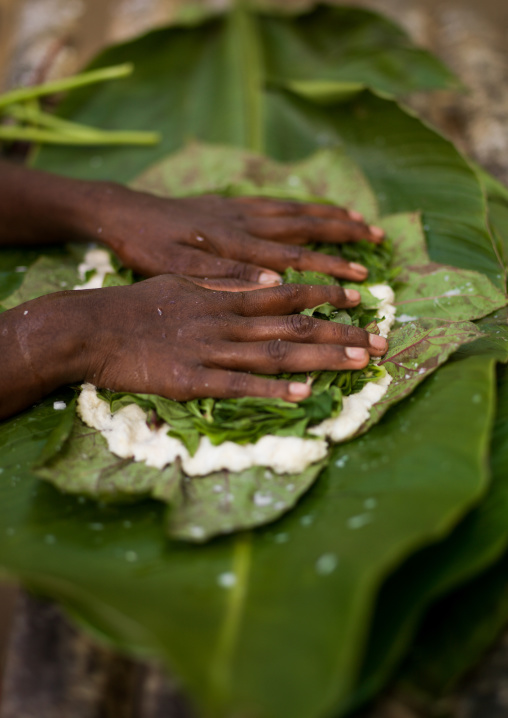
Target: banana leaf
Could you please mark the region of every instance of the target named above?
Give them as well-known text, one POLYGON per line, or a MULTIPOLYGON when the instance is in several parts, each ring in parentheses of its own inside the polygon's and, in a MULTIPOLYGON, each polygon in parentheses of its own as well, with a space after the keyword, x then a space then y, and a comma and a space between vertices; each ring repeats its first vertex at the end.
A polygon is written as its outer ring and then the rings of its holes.
MULTIPOLYGON (((323 146, 341 146, 356 161, 372 185, 384 214, 423 210, 431 260, 484 273, 499 286, 503 285, 504 268, 488 225, 486 199, 476 172, 451 144, 393 102, 361 91, 350 102, 335 102, 324 107, 311 100, 295 86, 268 83, 264 59, 269 51, 260 29, 265 17, 240 10, 223 19, 214 19, 193 28, 166 28, 104 52, 92 67, 132 60, 137 68, 133 76, 120 85, 76 91, 62 106, 61 114, 76 121, 112 128, 149 126, 163 132, 163 140, 156 148, 119 151, 113 148, 92 153, 78 149, 50 148, 42 150, 36 158, 36 166, 79 177, 129 181, 158 159, 170 154, 192 139, 242 146, 257 150, 265 149, 270 157, 292 162, 303 158, 323 146)), ((304 26, 314 27, 311 15, 298 31, 305 34, 304 26)), ((292 24, 296 20, 278 18, 274 22, 292 24)))
MULTIPOLYGON (((339 8, 324 5, 306 11, 299 17, 252 12, 240 7, 225 16, 203 16, 200 23, 156 30, 140 38, 108 49, 92 62, 91 69, 129 61, 136 65, 133 76, 114 86, 89 88, 73 92, 60 107, 59 114, 80 123, 99 122, 106 128, 136 129, 148 121, 155 130, 163 130, 163 141, 155 148, 138 148, 125 153, 114 148, 90 150, 57 148, 43 149, 37 157, 36 165, 64 174, 100 179, 105 178, 128 182, 159 158, 175 151, 190 139, 238 145, 261 151, 268 133, 265 105, 271 88, 297 85, 306 94, 321 94, 323 83, 347 97, 366 87, 400 94, 419 89, 445 89, 458 85, 451 73, 428 53, 415 47, 405 33, 380 15, 359 8, 339 8)), ((317 128, 312 149, 321 141, 317 128)))
POLYGON ((183 681, 205 715, 315 716, 340 707, 349 695, 357 668, 378 584, 395 563, 421 545, 444 536, 471 504, 479 500, 488 483, 486 460, 494 403, 494 378, 490 361, 472 356, 463 362, 446 365, 414 393, 414 401, 405 401, 365 436, 335 451, 319 483, 288 516, 269 529, 246 533, 196 549, 165 541, 160 531, 161 511, 153 501, 126 507, 98 506, 81 498, 65 496, 34 478, 30 468, 55 422, 54 398, 70 401, 67 393, 53 397, 1 426, 0 439, 2 470, 0 485, 0 563, 5 571, 40 592, 53 597, 117 645, 163 658, 183 681), (469 411, 475 396, 480 397, 472 417, 469 411))
POLYGON ((508 466, 508 370, 503 366, 498 373, 498 400, 496 421, 492 441, 493 484, 485 500, 467 519, 460 537, 456 535, 456 544, 462 538, 464 557, 469 547, 473 556, 480 557, 482 552, 490 552, 488 563, 481 560, 480 566, 490 565, 496 557, 498 559, 491 567, 442 600, 428 612, 412 644, 411 651, 398 676, 398 683, 407 691, 432 698, 450 692, 459 680, 482 656, 508 622, 507 583, 507 559, 508 531, 506 527, 506 516, 508 509, 508 483, 506 479, 508 466))

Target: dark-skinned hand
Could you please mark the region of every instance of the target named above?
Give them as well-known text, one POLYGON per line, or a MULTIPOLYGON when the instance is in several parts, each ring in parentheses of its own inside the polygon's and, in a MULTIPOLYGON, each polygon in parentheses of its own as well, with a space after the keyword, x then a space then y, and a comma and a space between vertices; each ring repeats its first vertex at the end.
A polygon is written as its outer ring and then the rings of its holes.
POLYGON ((170 273, 191 277, 204 286, 225 289, 252 289, 281 283, 280 273, 289 267, 299 270, 314 270, 352 281, 364 281, 368 273, 363 266, 305 249, 302 245, 316 241, 340 244, 365 239, 377 243, 383 240, 383 232, 380 228, 366 226, 360 215, 332 205, 293 202, 255 197, 228 198, 210 195, 183 199, 166 199, 116 186, 104 187, 107 202, 102 202, 101 225, 96 228, 97 238, 112 248, 126 266, 145 276, 170 273))
POLYGON ((328 302, 339 308, 353 307, 359 303, 359 292, 338 287, 290 285, 250 292, 225 292, 206 289, 180 277, 165 275, 125 287, 55 293, 23 304, 0 315, 0 355, 5 358, 0 383, 0 417, 8 416, 62 385, 87 380, 98 386, 118 390, 157 394, 178 400, 206 397, 236 397, 246 395, 281 398, 297 402, 311 393, 307 385, 256 377, 253 373, 273 374, 319 370, 360 369, 367 365, 370 356, 381 356, 386 351, 387 341, 361 329, 300 315, 303 309, 328 302))
POLYGON ((211 195, 180 199, 161 198, 112 183, 79 181, 0 162, 0 246, 59 243, 73 239, 99 242, 111 248, 126 266, 147 277, 168 273, 186 276, 203 285, 219 289, 253 289, 280 283, 280 273, 289 267, 325 272, 339 278, 357 281, 366 280, 367 270, 360 265, 350 264, 343 259, 305 250, 303 244, 320 241, 338 244, 366 239, 376 243, 382 241, 383 230, 366 225, 360 215, 331 205, 293 202, 261 198, 228 198, 211 195))

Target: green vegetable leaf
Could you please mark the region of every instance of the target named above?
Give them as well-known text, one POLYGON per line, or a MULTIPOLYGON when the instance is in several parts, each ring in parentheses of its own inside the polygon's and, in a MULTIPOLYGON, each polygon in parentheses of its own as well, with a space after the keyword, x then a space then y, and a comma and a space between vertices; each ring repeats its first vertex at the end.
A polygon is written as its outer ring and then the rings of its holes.
MULTIPOLYGON (((506 512, 508 508, 508 487, 506 467, 508 452, 507 429, 508 405, 508 374, 503 367, 498 378, 498 399, 497 414, 491 446, 492 483, 482 503, 471 511, 446 540, 415 554, 388 579, 380 593, 365 659, 356 693, 355 702, 361 702, 374 694, 387 679, 413 638, 424 610, 431 602, 470 578, 497 560, 508 545, 508 531, 506 525, 506 512)), ((464 624, 465 612, 455 615, 448 613, 447 629, 443 624, 436 635, 428 622, 420 629, 416 644, 420 645, 408 667, 413 682, 421 666, 433 674, 434 685, 439 675, 445 684, 450 674, 459 675, 458 664, 463 668, 471 666, 477 653, 462 650, 476 635, 475 621, 476 609, 469 603, 470 619, 462 641, 457 642, 457 631, 463 630, 456 623, 464 624), (461 645, 460 658, 453 649, 454 658, 447 653, 453 645, 461 645), (451 640, 444 642, 441 636, 449 631, 451 640), (423 652, 429 655, 428 659, 423 660, 423 652), (432 649, 437 652, 429 658, 432 649)), ((477 324, 485 334, 479 339, 461 347, 453 359, 462 361, 467 358, 482 359, 493 367, 495 361, 508 362, 508 324, 505 309, 496 316, 484 319, 477 324)), ((482 606, 474 581, 470 602, 476 601, 482 606)), ((483 400, 480 396, 473 395, 472 400, 475 406, 483 400)), ((456 597, 453 603, 456 611, 463 602, 456 597)), ((451 604, 446 599, 444 606, 451 604)))
MULTIPOLYGON (((256 467, 240 472, 217 472, 195 480, 181 476, 180 499, 177 504, 171 496, 168 518, 168 532, 172 538, 194 542, 204 542, 215 536, 256 527, 272 522, 294 507, 303 494, 307 492, 322 470, 325 465, 321 462, 310 466, 298 475, 279 475, 262 467, 256 467)), ((153 496, 167 500, 166 494, 155 490, 153 496)))
POLYGON ((259 23, 266 66, 266 75, 270 83, 286 85, 315 100, 327 101, 351 97, 352 93, 367 86, 395 95, 405 94, 413 90, 459 88, 457 80, 437 59, 424 50, 415 48, 408 36, 396 25, 375 13, 357 8, 321 6, 294 17, 280 17, 265 15, 259 23))
MULTIPOLYGON (((382 17, 366 10, 319 7, 297 17, 241 12, 228 16, 205 18, 200 25, 165 28, 107 50, 91 66, 90 70, 129 61, 136 67, 133 75, 119 83, 74 91, 62 105, 58 114, 83 124, 93 124, 110 129, 161 129, 164 137, 158 147, 137 149, 129 153, 106 147, 97 154, 108 168, 103 178, 128 181, 157 159, 183 146, 188 138, 259 149, 270 133, 263 110, 270 87, 300 80, 296 87, 315 97, 322 95, 323 81, 328 95, 330 80, 335 97, 338 81, 340 94, 359 84, 398 94, 420 89, 448 88, 456 84, 451 73, 427 53, 414 47, 404 32, 382 17)), ((89 178, 102 176, 102 169, 84 149, 44 148, 36 162, 55 171, 89 178)))
POLYGON ((453 352, 461 346, 481 337, 481 332, 472 322, 449 322, 445 324, 443 320, 421 319, 407 323, 390 334, 389 350, 380 363, 393 378, 384 397, 372 407, 369 418, 358 432, 362 433, 373 427, 392 405, 411 394, 418 385, 448 359, 453 352))
POLYGON ((425 265, 407 267, 398 278, 402 284, 397 292, 398 321, 406 322, 417 317, 434 317, 451 321, 472 320, 480 318, 506 306, 506 295, 491 283, 485 275, 475 272, 430 263, 425 265))
POLYGON ((171 537, 193 542, 204 542, 215 536, 272 522, 294 506, 303 493, 307 491, 323 468, 323 462, 311 466, 298 475, 285 474, 281 476, 261 466, 238 473, 223 471, 192 479, 184 475, 177 462, 161 471, 133 461, 116 457, 109 451, 106 440, 99 432, 84 425, 76 416, 70 403, 63 418, 51 434, 37 463, 36 473, 62 491, 110 503, 129 502, 152 496, 169 504, 168 532, 171 537))
POLYGON ((49 293, 71 289, 80 282, 77 272, 77 262, 75 258, 62 250, 57 252, 41 255, 28 267, 27 271, 21 274, 22 283, 16 290, 2 300, 2 305, 6 310, 25 302, 49 293))

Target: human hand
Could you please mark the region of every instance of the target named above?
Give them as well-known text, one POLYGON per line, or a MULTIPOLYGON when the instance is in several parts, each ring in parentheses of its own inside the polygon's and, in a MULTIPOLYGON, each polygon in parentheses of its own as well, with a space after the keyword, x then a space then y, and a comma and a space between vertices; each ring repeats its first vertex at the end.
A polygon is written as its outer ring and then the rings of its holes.
POLYGON ((204 289, 182 278, 165 275, 130 286, 87 292, 91 304, 90 315, 94 317, 92 334, 86 349, 86 369, 81 377, 96 385, 114 390, 157 394, 181 401, 202 397, 235 397, 247 395, 299 401, 310 395, 310 387, 304 384, 269 380, 249 373, 273 374, 319 370, 359 369, 367 366, 369 355, 382 356, 387 348, 386 340, 359 328, 316 319, 295 312, 327 302, 341 308, 355 307, 361 299, 358 292, 337 287, 290 285, 253 292, 231 293, 204 289))
POLYGON ((179 400, 203 397, 234 397, 249 395, 298 401, 310 395, 310 388, 304 384, 270 380, 250 373, 274 374, 318 370, 360 369, 367 365, 370 356, 382 356, 387 350, 387 340, 358 328, 317 319, 298 313, 304 309, 328 302, 339 308, 355 307, 361 300, 358 292, 333 286, 286 285, 254 292, 225 292, 206 289, 180 277, 164 275, 128 286, 92 290, 57 292, 25 303, 0 315, 0 354, 2 361, 0 380, 0 420, 28 406, 60 386, 86 380, 96 385, 121 391, 153 393, 179 400))
POLYGON ((219 289, 255 289, 280 283, 280 275, 287 267, 324 272, 336 277, 354 281, 364 281, 368 274, 366 268, 342 259, 306 250, 301 246, 314 240, 335 243, 352 242, 365 239, 377 244, 382 241, 384 234, 380 228, 367 226, 360 215, 332 205, 292 202, 255 197, 226 198, 212 195, 179 199, 165 199, 116 185, 104 185, 98 218, 94 216, 95 237, 112 248, 126 266, 145 276, 154 276, 166 273, 177 274, 191 278, 203 286, 219 289))

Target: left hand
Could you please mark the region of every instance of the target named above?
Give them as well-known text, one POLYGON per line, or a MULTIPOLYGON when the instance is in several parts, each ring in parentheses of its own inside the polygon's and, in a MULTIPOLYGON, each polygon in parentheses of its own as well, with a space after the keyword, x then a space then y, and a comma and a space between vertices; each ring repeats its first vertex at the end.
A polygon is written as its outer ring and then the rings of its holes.
POLYGON ((179 199, 166 199, 112 184, 102 185, 98 213, 94 215, 94 228, 88 234, 113 249, 125 266, 147 277, 169 273, 184 276, 203 286, 215 289, 244 290, 276 285, 281 282, 280 273, 288 267, 324 272, 339 278, 357 282, 367 279, 367 268, 342 259, 307 250, 301 246, 312 241, 335 243, 352 242, 365 239, 374 243, 382 242, 384 234, 380 228, 367 225, 359 214, 332 205, 250 197, 227 198, 213 195, 179 199))

